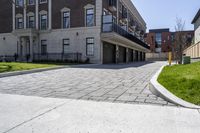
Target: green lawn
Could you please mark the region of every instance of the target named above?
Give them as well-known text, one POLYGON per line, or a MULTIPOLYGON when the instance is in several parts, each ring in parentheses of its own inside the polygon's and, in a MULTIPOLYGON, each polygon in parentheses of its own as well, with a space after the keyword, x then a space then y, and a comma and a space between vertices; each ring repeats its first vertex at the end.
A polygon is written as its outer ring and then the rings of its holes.
POLYGON ((45 64, 41 63, 43 64, 33 63, 13 63, 15 62, 7 63, 1 62, 0 65, 0 73, 6 72, 17 71, 27 70, 41 68, 54 67, 58 65, 55 64, 45 64))
POLYGON ((161 84, 171 92, 177 96, 189 102, 193 103, 197 105, 200 105, 200 62, 196 62, 198 63, 195 63, 187 65, 183 65, 167 66, 163 69, 162 73, 159 75, 158 82, 161 84))

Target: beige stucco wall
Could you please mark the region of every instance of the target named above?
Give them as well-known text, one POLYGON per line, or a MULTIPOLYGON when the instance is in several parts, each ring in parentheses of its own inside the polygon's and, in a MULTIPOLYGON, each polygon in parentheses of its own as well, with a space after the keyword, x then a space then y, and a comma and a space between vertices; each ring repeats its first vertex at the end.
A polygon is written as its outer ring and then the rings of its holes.
POLYGON ((184 53, 186 56, 190 56, 192 58, 199 58, 200 56, 200 43, 198 43, 196 44, 191 46, 184 51, 184 53))
POLYGON ((100 58, 101 53, 100 46, 101 48, 100 33, 100 27, 94 27, 88 28, 82 27, 84 28, 77 28, 53 30, 49 33, 40 33, 40 43, 42 39, 43 40, 47 40, 47 49, 48 53, 62 53, 63 49, 63 39, 70 39, 69 52, 73 52, 71 53, 77 52, 82 53, 82 57, 83 59, 90 58, 90 61, 93 63, 100 63, 101 61, 101 56, 100 58), (89 37, 94 37, 95 41, 94 48, 94 56, 87 56, 86 53, 86 38, 88 38, 89 37))
POLYGON ((0 56, 3 55, 3 56, 8 55, 15 55, 13 54, 17 53, 17 39, 14 35, 10 33, 5 33, 7 34, 0 34, 0 56), (5 37, 5 41, 4 39, 5 37))

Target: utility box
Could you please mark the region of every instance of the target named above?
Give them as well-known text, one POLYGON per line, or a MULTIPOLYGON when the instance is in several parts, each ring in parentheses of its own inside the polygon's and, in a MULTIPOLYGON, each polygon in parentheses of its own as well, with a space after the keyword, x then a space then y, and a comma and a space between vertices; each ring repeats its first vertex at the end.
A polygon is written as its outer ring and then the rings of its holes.
POLYGON ((191 57, 189 56, 184 56, 183 59, 183 64, 190 64, 191 62, 191 57))

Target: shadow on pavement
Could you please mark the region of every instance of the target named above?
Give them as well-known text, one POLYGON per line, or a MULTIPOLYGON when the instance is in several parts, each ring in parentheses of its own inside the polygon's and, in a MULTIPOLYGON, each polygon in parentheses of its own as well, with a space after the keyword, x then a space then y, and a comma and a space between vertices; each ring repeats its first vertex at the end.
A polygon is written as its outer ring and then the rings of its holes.
POLYGON ((126 63, 120 64, 92 64, 82 65, 72 66, 72 68, 80 68, 95 69, 122 69, 131 68, 144 66, 148 64, 155 63, 152 61, 153 62, 149 61, 147 63, 147 61, 145 62, 137 62, 125 64, 126 63))

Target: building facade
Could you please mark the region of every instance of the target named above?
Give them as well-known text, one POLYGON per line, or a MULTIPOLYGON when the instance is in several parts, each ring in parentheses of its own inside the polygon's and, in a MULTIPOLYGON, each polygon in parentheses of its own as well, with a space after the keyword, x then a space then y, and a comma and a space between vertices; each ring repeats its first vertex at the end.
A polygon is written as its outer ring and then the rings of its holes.
POLYGON ((200 61, 200 8, 199 10, 195 16, 192 22, 192 24, 194 24, 195 35, 194 40, 194 44, 189 47, 188 48, 184 50, 184 53, 186 56, 190 56, 192 59, 192 61, 200 61))
POLYGON ((145 60, 145 52, 149 52, 149 47, 144 42, 144 34, 146 30, 146 24, 130 0, 54 0, 15 0, 13 3, 12 0, 0 0, 0 56, 3 57, 11 56, 15 55, 18 60, 22 61, 27 59, 31 61, 34 60, 74 60, 79 59, 83 61, 88 60, 92 63, 115 63, 139 61, 145 60))
MULTIPOLYGON (((175 39, 176 39, 177 32, 170 32, 170 29, 166 28, 167 29, 152 29, 148 31, 150 32, 146 34, 145 39, 145 40, 150 47, 151 52, 156 53, 160 53, 171 52, 175 53, 177 51, 177 47, 175 39)), ((186 38, 186 47, 188 47, 192 43, 194 36, 194 31, 181 31, 183 36, 186 38)))

